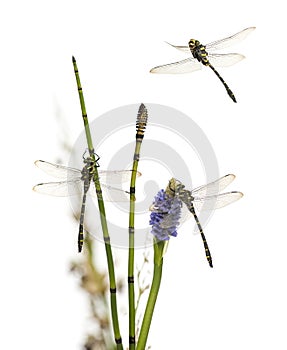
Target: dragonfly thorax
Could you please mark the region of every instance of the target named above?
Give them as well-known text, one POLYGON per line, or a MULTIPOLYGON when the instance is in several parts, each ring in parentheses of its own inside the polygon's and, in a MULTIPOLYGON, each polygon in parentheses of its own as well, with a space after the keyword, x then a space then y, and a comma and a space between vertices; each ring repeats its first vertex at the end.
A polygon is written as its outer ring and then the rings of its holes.
POLYGON ((209 63, 208 59, 207 58, 208 54, 206 50, 206 46, 202 45, 198 40, 192 39, 189 42, 189 47, 194 58, 196 59, 204 65, 208 65, 209 63))
POLYGON ((83 168, 81 172, 82 175, 81 180, 86 181, 84 180, 90 179, 92 178, 95 172, 95 168, 99 166, 96 159, 95 160, 91 157, 86 157, 88 158, 84 158, 84 162, 85 166, 83 168))

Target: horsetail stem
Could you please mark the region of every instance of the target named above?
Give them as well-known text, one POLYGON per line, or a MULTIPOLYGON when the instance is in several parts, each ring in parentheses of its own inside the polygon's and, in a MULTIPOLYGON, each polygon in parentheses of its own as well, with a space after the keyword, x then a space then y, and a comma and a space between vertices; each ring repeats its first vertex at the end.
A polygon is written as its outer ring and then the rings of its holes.
POLYGON ((136 345, 135 332, 135 301, 134 278, 134 234, 135 230, 134 228, 135 206, 135 191, 136 177, 139 159, 140 159, 140 150, 147 122, 148 116, 147 110, 144 104, 141 104, 138 111, 136 123, 136 142, 133 160, 132 174, 131 178, 130 187, 130 202, 129 225, 129 245, 128 268, 128 286, 129 308, 129 349, 134 350, 136 345))
MULTIPOLYGON (((101 186, 99 180, 97 167, 95 167, 94 172, 93 180, 95 185, 97 196, 103 235, 105 246, 108 268, 109 281, 110 285, 110 298, 113 328, 115 341, 117 350, 123 350, 122 340, 119 327, 118 315, 117 306, 116 285, 114 269, 113 257, 110 242, 110 238, 107 225, 104 202, 101 193, 101 186)), ((88 147, 90 156, 93 161, 96 161, 90 129, 85 104, 83 92, 80 80, 79 72, 77 66, 75 57, 73 55, 72 59, 78 91, 81 109, 85 130, 88 147)))

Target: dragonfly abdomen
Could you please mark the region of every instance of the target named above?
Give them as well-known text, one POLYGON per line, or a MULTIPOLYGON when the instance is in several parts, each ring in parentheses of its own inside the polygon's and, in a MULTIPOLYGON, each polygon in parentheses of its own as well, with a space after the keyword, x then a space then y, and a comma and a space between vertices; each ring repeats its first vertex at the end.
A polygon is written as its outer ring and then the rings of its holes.
POLYGON ((199 230, 200 234, 201 235, 204 247, 207 260, 211 268, 213 267, 212 259, 210 251, 204 234, 203 231, 202 227, 196 214, 195 211, 193 203, 190 203, 188 207, 189 210, 193 215, 199 230))
POLYGON ((220 80, 224 86, 227 92, 230 97, 235 103, 237 102, 233 93, 226 83, 217 71, 208 60, 208 53, 205 46, 201 44, 198 40, 191 39, 189 42, 189 47, 194 58, 196 59, 205 66, 209 66, 214 72, 220 80))
POLYGON ((221 76, 213 66, 208 62, 207 66, 209 66, 217 76, 220 80, 224 86, 229 96, 235 103, 237 102, 235 97, 233 93, 227 84, 221 76))
POLYGON ((88 187, 87 191, 85 189, 84 192, 82 202, 80 218, 79 230, 78 237, 78 252, 80 253, 82 250, 84 239, 84 219, 86 200, 86 194, 87 192, 89 188, 88 187))
POLYGON ((80 224, 79 227, 78 242, 78 253, 81 253, 83 245, 84 240, 84 236, 83 229, 84 231, 83 224, 80 224))
POLYGON ((194 217, 204 245, 205 253, 208 262, 210 267, 213 267, 212 259, 210 251, 201 225, 197 216, 195 210, 193 203, 194 199, 191 192, 187 190, 184 190, 184 185, 178 183, 177 188, 179 194, 179 198, 184 202, 190 212, 194 217))
POLYGON ((89 176, 84 179, 84 190, 83 194, 81 210, 80 219, 79 229, 78 240, 78 252, 80 253, 82 250, 84 239, 84 220, 86 201, 87 193, 89 189, 91 181, 91 177, 89 176))

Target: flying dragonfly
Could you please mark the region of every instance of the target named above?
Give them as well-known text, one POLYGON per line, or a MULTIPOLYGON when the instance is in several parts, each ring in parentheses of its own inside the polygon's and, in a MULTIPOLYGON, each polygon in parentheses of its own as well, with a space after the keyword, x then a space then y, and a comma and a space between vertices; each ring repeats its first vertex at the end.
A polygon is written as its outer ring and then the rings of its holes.
MULTIPOLYGON (((168 197, 177 198, 181 201, 182 209, 181 222, 187 219, 186 215, 184 215, 184 208, 188 210, 189 216, 193 216, 196 223, 204 245, 206 257, 210 267, 213 267, 211 254, 201 225, 195 210, 211 210, 224 207, 240 199, 243 195, 243 193, 236 191, 221 193, 236 177, 232 174, 228 174, 211 183, 196 188, 191 191, 187 190, 183 184, 178 180, 174 178, 171 179, 165 191, 168 197)), ((168 228, 174 225, 173 219, 166 213, 162 214, 166 214, 160 225, 163 228, 168 228)), ((157 208, 153 204, 150 208, 151 211, 157 211, 157 208)))
MULTIPOLYGON (((39 193, 57 196, 69 196, 82 194, 82 201, 79 227, 78 242, 78 251, 81 252, 84 239, 84 220, 86 201, 88 190, 93 196, 97 196, 95 186, 90 186, 95 174, 95 168, 99 166, 98 162, 99 158, 96 154, 97 158, 94 159, 90 156, 86 158, 83 155, 84 166, 82 170, 48 162, 41 160, 35 161, 35 165, 48 174, 59 179, 61 181, 57 182, 41 183, 33 187, 33 190, 39 193)), ((108 201, 121 202, 129 200, 128 196, 129 192, 109 185, 119 185, 130 180, 132 170, 103 171, 99 170, 98 173, 101 186, 103 190, 104 200, 108 201)), ((141 176, 141 172, 137 172, 137 176, 141 176)), ((102 196, 102 193, 98 192, 98 196, 102 196)))
POLYGON ((204 66, 210 67, 220 80, 224 86, 230 98, 236 103, 236 99, 233 93, 227 84, 215 68, 216 67, 228 67, 240 61, 246 57, 238 53, 218 54, 212 52, 214 51, 228 47, 239 42, 247 37, 251 32, 255 30, 255 27, 249 27, 229 37, 209 43, 205 45, 201 44, 198 40, 190 39, 188 46, 179 46, 166 43, 177 49, 184 52, 191 53, 193 57, 192 57, 176 62, 155 67, 150 70, 151 73, 174 74, 189 73, 200 69, 204 66))

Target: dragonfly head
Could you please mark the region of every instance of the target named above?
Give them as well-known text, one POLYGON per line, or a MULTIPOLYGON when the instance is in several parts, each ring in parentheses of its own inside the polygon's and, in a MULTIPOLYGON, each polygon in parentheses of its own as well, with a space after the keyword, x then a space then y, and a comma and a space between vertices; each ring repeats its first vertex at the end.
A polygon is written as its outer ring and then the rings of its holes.
POLYGON ((189 43, 189 47, 192 51, 199 43, 198 40, 192 39, 190 39, 189 43))
POLYGON ((176 191, 177 186, 182 184, 181 183, 178 179, 173 178, 171 180, 170 178, 168 185, 166 189, 166 193, 171 196, 174 196, 176 191))

